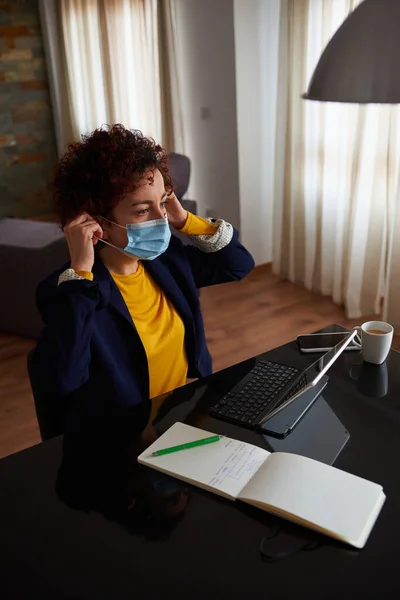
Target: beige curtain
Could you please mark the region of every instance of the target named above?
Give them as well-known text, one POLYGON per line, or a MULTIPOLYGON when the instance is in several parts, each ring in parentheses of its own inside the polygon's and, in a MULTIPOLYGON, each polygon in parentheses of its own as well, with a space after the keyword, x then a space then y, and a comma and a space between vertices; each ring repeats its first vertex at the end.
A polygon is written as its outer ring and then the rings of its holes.
POLYGON ((45 36, 48 40, 56 27, 58 43, 49 48, 50 63, 58 63, 58 70, 54 77, 53 88, 61 91, 53 95, 56 100, 55 116, 58 123, 62 122, 63 126, 58 128, 58 144, 60 153, 71 139, 79 139, 80 135, 90 132, 104 124, 121 123, 130 128, 136 128, 162 142, 169 151, 175 149, 175 136, 182 136, 182 124, 179 118, 180 111, 174 108, 180 97, 174 43, 175 27, 172 0, 63 0, 56 2, 44 0, 41 4, 42 20, 45 36))
POLYGON ((385 316, 393 322, 400 323, 400 309, 395 313, 400 297, 395 257, 400 257, 400 245, 394 232, 400 232, 400 108, 383 105, 366 106, 305 101, 301 99, 324 47, 351 10, 359 4, 360 0, 287 0, 282 2, 279 87, 278 92, 275 228, 273 267, 275 272, 318 293, 331 296, 336 303, 344 305, 350 318, 382 312, 382 297, 386 298, 385 316))
POLYGON ((42 31, 51 99, 55 130, 58 154, 60 155, 65 151, 65 146, 68 142, 77 138, 79 134, 74 123, 73 110, 69 86, 66 75, 67 67, 64 44, 62 43, 63 37, 59 0, 39 0, 39 6, 41 26, 42 31))
POLYGON ((179 74, 177 48, 177 25, 176 4, 175 0, 158 0, 158 26, 159 48, 159 64, 161 99, 161 120, 163 145, 168 149, 183 153, 185 149, 182 105, 181 100, 181 84, 179 74))

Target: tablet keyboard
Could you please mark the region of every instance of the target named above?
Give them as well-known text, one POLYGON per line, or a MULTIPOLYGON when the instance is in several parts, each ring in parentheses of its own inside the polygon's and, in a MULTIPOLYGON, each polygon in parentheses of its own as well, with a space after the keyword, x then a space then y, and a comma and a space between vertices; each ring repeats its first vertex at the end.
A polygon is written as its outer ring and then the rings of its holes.
MULTIPOLYGON (((248 426, 256 423, 259 417, 267 412, 268 406, 275 409, 280 404, 275 402, 279 394, 293 381, 300 371, 295 368, 268 361, 258 361, 254 367, 236 387, 225 395, 218 403, 211 407, 209 412, 213 416, 248 426)), ((304 381, 300 380, 296 386, 289 391, 294 394, 304 386, 304 381)), ((286 399, 286 395, 283 395, 282 402, 286 399)))

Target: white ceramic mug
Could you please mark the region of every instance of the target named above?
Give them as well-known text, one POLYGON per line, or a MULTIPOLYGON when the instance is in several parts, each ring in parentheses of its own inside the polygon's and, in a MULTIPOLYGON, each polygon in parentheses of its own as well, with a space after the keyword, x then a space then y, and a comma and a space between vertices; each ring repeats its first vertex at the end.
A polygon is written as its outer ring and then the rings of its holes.
POLYGON ((362 343, 362 355, 365 361, 374 364, 382 364, 386 359, 390 350, 392 342, 394 330, 392 326, 386 322, 376 321, 369 321, 356 328, 359 331, 362 343))

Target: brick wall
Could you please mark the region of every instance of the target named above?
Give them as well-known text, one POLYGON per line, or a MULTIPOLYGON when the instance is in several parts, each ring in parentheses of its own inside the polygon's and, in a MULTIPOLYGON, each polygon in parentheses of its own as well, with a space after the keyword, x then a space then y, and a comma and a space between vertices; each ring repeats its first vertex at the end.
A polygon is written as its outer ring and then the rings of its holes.
POLYGON ((51 110, 45 61, 40 26, 37 0, 0 0, 0 216, 28 217, 51 212, 51 203, 49 185, 56 156, 54 126, 51 110))

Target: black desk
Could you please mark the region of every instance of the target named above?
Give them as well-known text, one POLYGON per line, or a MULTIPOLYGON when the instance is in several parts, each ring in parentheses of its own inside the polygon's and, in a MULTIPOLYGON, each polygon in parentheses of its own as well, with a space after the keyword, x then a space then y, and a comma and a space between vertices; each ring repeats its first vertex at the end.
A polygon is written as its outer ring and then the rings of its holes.
MULTIPOLYGON (((78 598, 171 598, 177 599, 232 598, 400 598, 398 565, 400 558, 400 473, 397 462, 400 455, 400 355, 392 351, 387 361, 388 389, 383 397, 375 397, 385 392, 385 370, 379 370, 381 381, 378 386, 370 371, 358 366, 362 359, 357 352, 343 354, 333 369, 324 397, 350 433, 350 438, 334 466, 382 484, 387 500, 365 548, 358 552, 325 537, 320 547, 273 563, 262 562, 259 550, 260 539, 277 524, 286 528, 285 522, 260 511, 193 488, 188 491, 178 487, 172 509, 162 510, 170 516, 162 522, 149 516, 158 503, 146 492, 144 483, 137 486, 134 463, 122 449, 130 419, 125 422, 123 435, 113 437, 106 434, 108 425, 98 434, 85 459, 84 450, 76 452, 72 478, 62 477, 57 494, 70 494, 69 505, 56 494, 55 484, 62 457, 62 439, 58 438, 14 455, 0 461, 0 576, 2 597, 51 599, 78 598), (141 501, 128 514, 121 509, 138 491, 141 501), (350 369, 361 377, 357 383, 350 375, 350 369), (85 488, 94 492, 91 498, 84 492, 85 488), (114 462, 121 450, 122 462, 114 462), (144 505, 148 496, 150 509, 144 505)), ((178 390, 166 400, 157 427, 161 431, 177 420, 182 420, 220 432, 222 424, 206 417, 206 394, 198 401, 198 388, 206 383, 212 396, 221 392, 252 365, 252 361, 246 361, 209 378, 178 390)), ((313 357, 300 354, 294 343, 269 352, 268 358, 300 366, 308 364, 313 357)), ((264 445, 263 439, 250 431, 224 425, 230 435, 264 445)))

